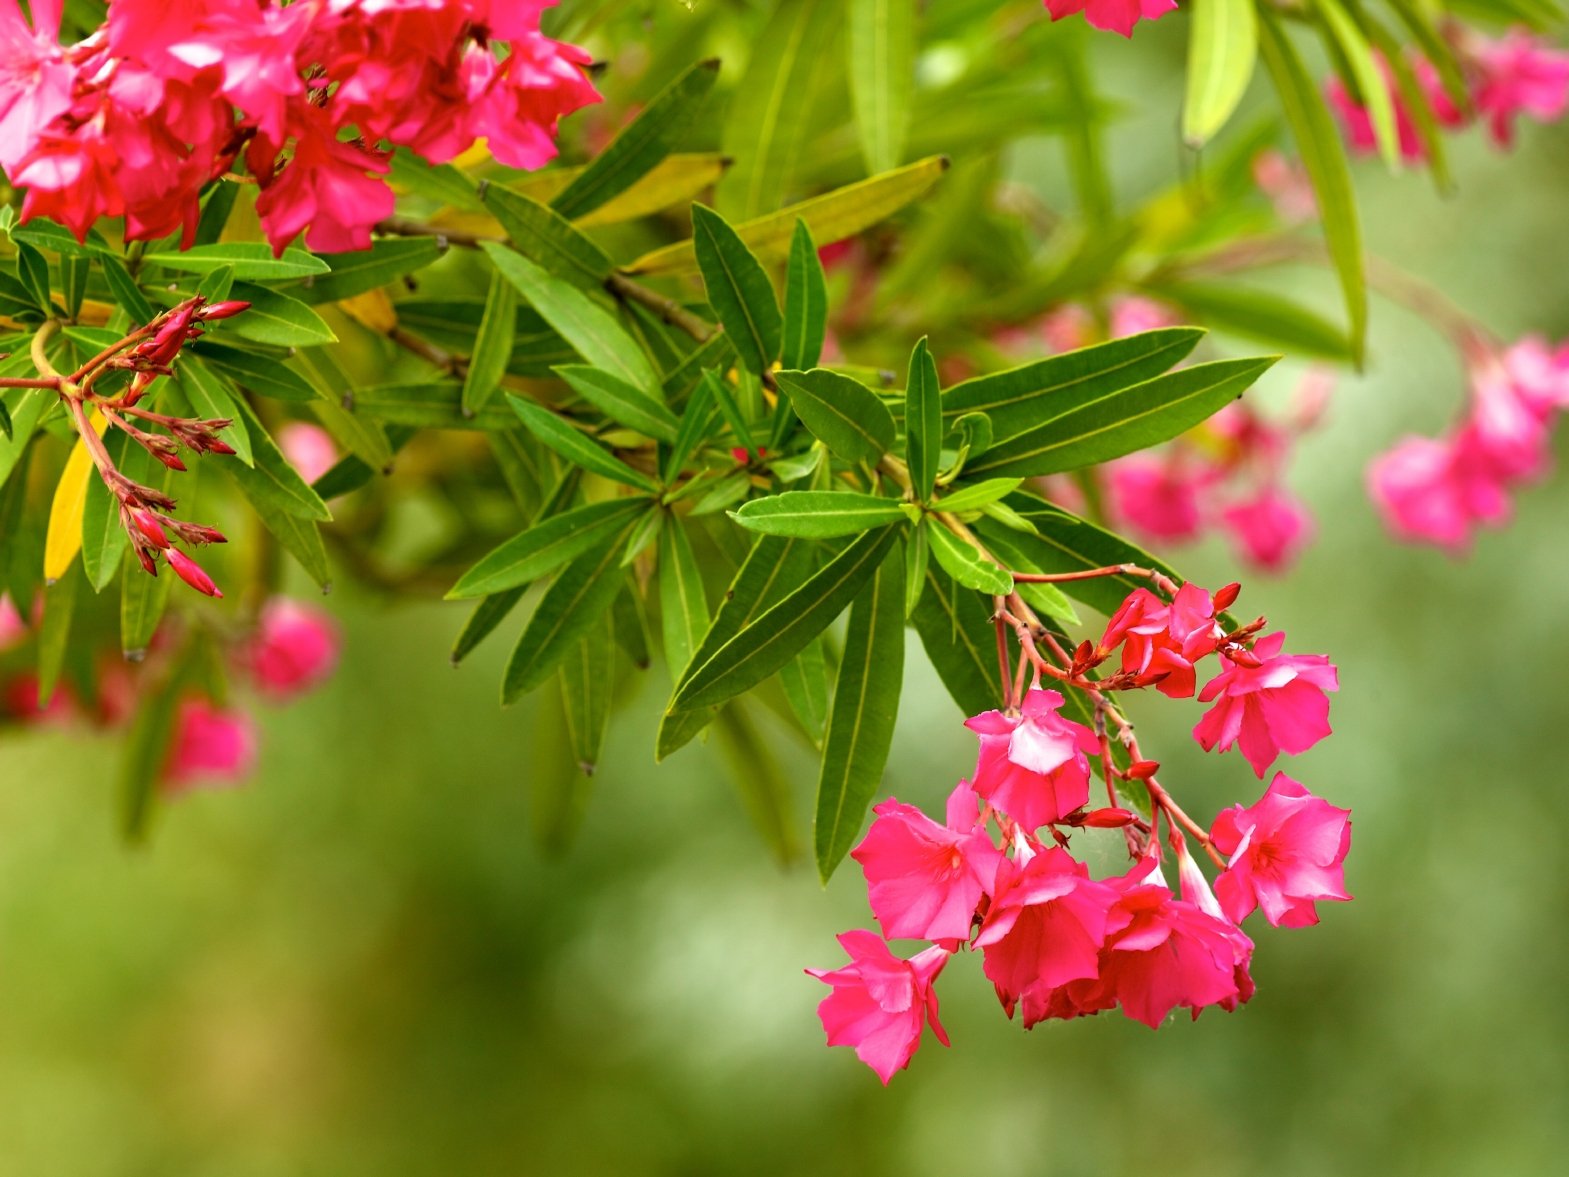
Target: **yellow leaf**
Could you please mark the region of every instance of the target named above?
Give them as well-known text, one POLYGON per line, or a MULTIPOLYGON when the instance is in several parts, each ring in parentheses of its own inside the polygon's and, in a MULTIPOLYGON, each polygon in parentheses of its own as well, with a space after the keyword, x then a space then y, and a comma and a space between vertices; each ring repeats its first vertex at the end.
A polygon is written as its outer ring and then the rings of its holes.
MULTIPOLYGON (((84 441, 79 438, 67 461, 54 495, 47 530, 44 564, 44 576, 47 583, 53 583, 66 574, 81 548, 88 481, 94 472, 92 457, 84 441)), ((90 423, 100 437, 107 426, 107 420, 95 410, 90 423)))
POLYGON ((373 331, 383 334, 390 332, 397 326, 397 314, 385 288, 377 288, 339 301, 339 306, 352 318, 373 331))

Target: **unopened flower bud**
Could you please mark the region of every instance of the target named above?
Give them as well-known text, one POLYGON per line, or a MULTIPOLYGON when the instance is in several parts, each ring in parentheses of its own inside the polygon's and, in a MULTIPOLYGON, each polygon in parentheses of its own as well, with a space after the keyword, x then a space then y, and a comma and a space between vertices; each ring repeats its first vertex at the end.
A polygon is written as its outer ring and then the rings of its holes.
POLYGON ((1150 760, 1140 760, 1132 763, 1126 771, 1129 779, 1146 780, 1154 776, 1159 769, 1160 765, 1158 761, 1150 760))
POLYGON ((166 554, 170 566, 181 579, 195 590, 211 597, 221 598, 222 594, 208 575, 197 564, 178 549, 170 548, 166 554))
POLYGON ((1216 591, 1213 596, 1213 610, 1218 613, 1227 609, 1235 602, 1241 590, 1241 584, 1234 582, 1224 586, 1216 591))
POLYGON ((1106 807, 1087 812, 1078 824, 1091 828, 1114 829, 1128 826, 1136 820, 1136 816, 1131 810, 1115 807, 1106 807))
POLYGON ((145 572, 154 577, 158 576, 157 563, 146 547, 140 544, 132 544, 133 550, 138 560, 145 572))
POLYGON ((227 319, 241 313, 250 307, 251 303, 239 300, 230 300, 212 304, 204 308, 197 313, 197 318, 206 321, 227 319))
POLYGON ((168 453, 159 448, 147 447, 152 456, 168 468, 181 472, 186 471, 187 468, 181 459, 174 453, 168 453))
POLYGON ((134 510, 130 513, 137 529, 144 538, 155 547, 161 549, 168 549, 170 545, 166 535, 155 516, 151 512, 144 510, 134 510))

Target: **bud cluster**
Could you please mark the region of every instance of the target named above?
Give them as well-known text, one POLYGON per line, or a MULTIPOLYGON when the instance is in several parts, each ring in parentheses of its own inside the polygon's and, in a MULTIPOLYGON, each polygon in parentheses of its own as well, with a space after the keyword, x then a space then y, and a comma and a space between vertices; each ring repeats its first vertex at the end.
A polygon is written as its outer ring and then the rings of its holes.
POLYGON ((26 195, 22 217, 52 216, 82 239, 99 218, 124 216, 127 240, 156 239, 178 232, 189 246, 198 223, 202 188, 243 165, 261 189, 256 210, 276 251, 305 230, 310 248, 331 252, 367 248, 371 226, 393 212, 387 145, 406 147, 434 163, 448 162, 483 138, 496 159, 510 166, 536 169, 554 157, 557 119, 600 98, 585 74, 586 53, 543 36, 538 25, 549 0, 111 0, 104 25, 76 45, 58 45, 59 3, 34 3, 30 26, 14 0, 0 0, 0 125, 0 168, 26 195))
POLYGON ((1316 923, 1318 900, 1346 900, 1342 864, 1349 846, 1349 811, 1333 807, 1281 772, 1258 802, 1221 811, 1208 830, 1194 822, 1158 781, 1159 764, 1143 756, 1132 728, 1107 695, 1148 686, 1174 700, 1196 695, 1196 666, 1213 656, 1221 667, 1196 696, 1212 705, 1193 730, 1205 750, 1238 746, 1261 779, 1280 753, 1299 754, 1329 734, 1327 693, 1338 688, 1336 670, 1325 657, 1286 655, 1281 632, 1260 636, 1265 621, 1229 629, 1220 619, 1239 586, 1211 593, 1149 573, 1163 597, 1142 587, 1129 595, 1100 638, 1068 651, 1010 597, 998 623, 1014 625, 1036 685, 1004 709, 974 716, 966 723, 981 741, 977 768, 949 796, 943 824, 893 798, 878 805, 870 831, 852 854, 865 874, 870 906, 883 934, 852 930, 839 938, 851 961, 835 970, 807 970, 834 990, 818 1007, 830 1045, 849 1045, 885 1082, 908 1063, 928 1022, 945 1045, 933 983, 955 953, 976 950, 1009 1018, 1018 1012, 1026 1029, 1045 1019, 1093 1015, 1115 1008, 1155 1029, 1175 1009, 1235 1008, 1253 997, 1252 942, 1239 925, 1257 908, 1272 925, 1295 927, 1316 923), (1120 829, 1133 865, 1122 874, 1097 880, 1071 850, 1076 830, 1120 829), (1191 837, 1220 871, 1213 889, 1187 848, 1191 837), (892 954, 886 940, 923 939, 931 945, 908 960, 892 954), (1150 817, 1145 819, 1119 802, 1118 788, 1129 797, 1148 796, 1150 817), (1091 725, 1065 715, 1070 697, 1085 704, 1091 725), (1104 780, 1107 804, 1091 808, 1092 782, 1104 780), (1176 862, 1176 887, 1162 873, 1167 851, 1176 862), (1040 686, 1048 677, 1070 695, 1040 686))

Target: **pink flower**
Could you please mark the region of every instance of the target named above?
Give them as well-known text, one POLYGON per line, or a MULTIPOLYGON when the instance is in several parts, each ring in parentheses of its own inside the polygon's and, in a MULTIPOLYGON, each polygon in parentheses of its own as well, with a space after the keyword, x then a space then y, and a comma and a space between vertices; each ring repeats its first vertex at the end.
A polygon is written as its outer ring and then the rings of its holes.
POLYGON ((1278 486, 1268 486, 1253 499, 1228 506, 1221 513, 1221 519, 1243 557, 1256 566, 1270 572, 1282 572, 1291 565, 1313 534, 1313 521, 1301 501, 1278 486))
POLYGON ((1472 370, 1470 413, 1461 428, 1462 439, 1457 451, 1482 467, 1491 478, 1502 483, 1513 483, 1532 479, 1541 475, 1547 466, 1549 426, 1546 407, 1540 411, 1523 396, 1504 364, 1491 358, 1472 370))
POLYGON ((1043 0, 1053 22, 1082 11, 1088 23, 1098 29, 1115 31, 1130 38, 1134 27, 1140 19, 1155 20, 1177 7, 1176 0, 1043 0))
POLYGON ((307 483, 314 483, 338 462, 339 456, 331 435, 318 426, 302 422, 288 422, 278 431, 277 440, 281 451, 288 462, 307 483))
POLYGON ((948 1046, 948 1038, 938 1019, 938 1004, 932 985, 951 955, 941 947, 928 948, 909 961, 894 957, 880 938, 870 931, 854 930, 837 937, 851 959, 849 964, 836 970, 804 970, 832 987, 832 993, 817 1006, 830 1046, 849 1045, 886 1085, 895 1072, 906 1067, 918 1046, 927 1020, 939 1041, 948 1046))
POLYGON ((1112 340, 1165 327, 1176 325, 1178 319, 1171 309, 1151 299, 1139 296, 1123 296, 1114 300, 1110 308, 1108 334, 1112 340))
POLYGON ((310 107, 297 106, 302 118, 290 125, 296 136, 293 159, 276 174, 264 180, 256 208, 273 249, 280 254, 287 243, 306 230, 306 243, 312 250, 338 252, 368 249, 371 228, 394 211, 395 199, 391 190, 380 178, 390 167, 385 158, 353 143, 339 141, 330 125, 310 107))
POLYGON ((1310 179, 1300 161, 1290 159, 1278 150, 1270 148, 1260 152, 1253 160, 1253 178, 1259 189, 1272 202, 1277 216, 1288 224, 1304 223, 1313 219, 1317 214, 1317 205, 1310 179))
POLYGON ((1260 778, 1281 752, 1294 755, 1305 751, 1332 732, 1328 720, 1329 702, 1326 692, 1339 689, 1336 668, 1322 655, 1293 656, 1280 653, 1286 634, 1279 632, 1258 639, 1251 652, 1257 666, 1245 666, 1233 660, 1199 695, 1200 702, 1217 701, 1196 726, 1193 735, 1206 751, 1219 747, 1224 752, 1240 741, 1241 751, 1260 778))
POLYGON ((1569 407, 1569 347, 1552 348, 1539 336, 1527 336, 1500 353, 1496 359, 1520 399, 1534 412, 1544 417, 1553 411, 1569 407))
POLYGON ((1177 1007, 1192 1009, 1195 1019, 1204 1008, 1216 1005, 1231 1008, 1251 996, 1252 986, 1247 977, 1245 957, 1251 954, 1251 944, 1235 927, 1186 900, 1177 900, 1163 883, 1145 881, 1157 876, 1151 863, 1137 865, 1128 876, 1108 882, 1123 894, 1110 910, 1098 979, 1074 999, 1086 1011, 1118 1004, 1126 1015, 1155 1029, 1177 1007))
POLYGON ((0 652, 22 642, 29 636, 30 630, 20 613, 7 595, 0 593, 0 652))
POLYGON ((873 808, 877 816, 865 838, 851 853, 866 875, 870 907, 888 939, 968 940, 973 917, 982 895, 992 891, 1003 855, 977 825, 976 794, 962 781, 949 800, 949 825, 940 826, 915 807, 890 799, 873 808))
POLYGON ((182 793, 203 785, 232 786, 240 784, 254 769, 257 751, 257 737, 251 718, 241 711, 221 710, 205 699, 193 697, 180 701, 176 713, 173 736, 164 770, 165 789, 172 793, 182 793))
POLYGON ((1214 477, 1214 471, 1204 464, 1176 460, 1140 453, 1121 458, 1107 466, 1111 503, 1114 515, 1135 530, 1152 539, 1179 542, 1197 538, 1202 528, 1201 496, 1214 477))
POLYGON ((1100 950, 1105 940, 1108 908, 1117 900, 1117 893, 1106 884, 1090 880, 1087 868, 1056 846, 1022 863, 1006 859, 998 875, 997 888, 974 944, 984 950, 983 971, 994 984, 1009 1016, 1023 995, 1097 977, 1100 950))
POLYGON ((1170 698, 1191 698, 1195 688, 1194 664, 1215 651, 1223 634, 1216 620, 1212 594, 1189 582, 1180 589, 1169 606, 1147 589, 1134 589, 1111 619, 1099 644, 1100 651, 1108 651, 1122 644, 1122 670, 1135 674, 1138 685, 1154 685, 1170 698))
POLYGON ((1036 688, 1027 692, 1019 718, 995 710, 970 718, 965 724, 980 737, 980 753, 973 783, 974 791, 1029 831, 1054 822, 1088 803, 1090 773, 1086 754, 1098 752, 1099 743, 1092 730, 1057 713, 1065 701, 1060 693, 1036 688))
POLYGON ((273 598, 262 611, 256 632, 241 654, 241 660, 262 692, 276 700, 282 701, 302 694, 325 682, 336 668, 341 641, 335 623, 324 613, 288 599, 273 598))
POLYGON ((1234 806, 1219 813, 1210 832, 1216 848, 1230 859, 1216 883, 1216 893, 1227 918, 1239 923, 1258 906, 1273 926, 1304 927, 1319 922, 1315 904, 1319 900, 1350 900, 1344 886, 1343 862, 1350 845, 1350 811, 1329 805, 1282 772, 1276 774, 1264 796, 1251 807, 1234 806))
POLYGON ((478 109, 475 131, 486 136, 491 151, 497 160, 509 166, 532 170, 543 166, 556 156, 555 134, 559 118, 602 99, 582 70, 592 59, 586 52, 536 33, 515 39, 478 109))
POLYGON ((57 41, 60 16, 60 0, 33 0, 31 27, 23 17, 16 0, 0 0, 0 170, 12 176, 40 133, 57 118, 70 109, 75 70, 66 63, 57 41))
MULTIPOLYGON (((1460 479, 1453 443, 1410 435, 1373 460, 1368 473, 1368 492, 1389 530, 1400 540, 1432 542, 1458 555, 1468 548, 1476 516, 1472 509, 1473 489, 1460 479)), ((1495 505, 1507 511, 1501 490, 1496 489, 1495 505)))
POLYGON ((1569 55, 1550 49, 1525 29, 1514 29, 1496 42, 1473 34, 1470 41, 1471 61, 1480 74, 1472 95, 1478 114, 1487 119, 1491 135, 1500 146, 1509 146, 1513 138, 1513 119, 1523 113, 1543 122, 1557 121, 1569 106, 1569 55))
MULTIPOLYGON (((1377 139, 1368 110, 1354 99, 1338 76, 1331 76, 1325 84, 1326 96, 1340 117, 1353 151, 1370 154, 1377 150, 1377 139)), ((1400 155, 1408 162, 1418 162, 1425 158, 1426 150, 1411 114, 1396 86, 1386 59, 1375 51, 1378 66, 1393 105, 1400 155)), ((1435 68, 1426 59, 1416 58, 1413 62, 1413 72, 1440 126, 1455 127, 1463 125, 1466 116, 1454 104, 1445 91, 1435 68)))

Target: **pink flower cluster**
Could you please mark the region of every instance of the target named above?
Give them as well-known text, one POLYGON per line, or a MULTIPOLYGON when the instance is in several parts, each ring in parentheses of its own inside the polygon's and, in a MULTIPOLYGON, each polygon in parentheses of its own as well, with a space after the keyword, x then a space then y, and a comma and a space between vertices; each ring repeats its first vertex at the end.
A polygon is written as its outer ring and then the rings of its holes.
MULTIPOLYGON (((1492 139, 1502 148, 1512 144, 1516 119, 1525 115, 1545 123, 1557 121, 1569 107, 1569 55, 1550 48, 1525 29, 1514 29, 1497 41, 1456 23, 1450 34, 1454 52, 1466 78, 1469 109, 1461 109, 1445 89, 1436 68, 1427 59, 1413 56, 1411 68, 1439 126, 1452 130, 1466 126, 1474 117, 1484 120, 1492 139)), ((1376 138, 1369 112, 1349 92, 1337 76, 1326 82, 1326 94, 1340 117, 1353 150, 1365 153, 1376 151, 1376 138)), ((1410 111, 1396 87, 1386 59, 1378 59, 1395 111, 1401 155, 1411 163, 1424 159, 1426 151, 1410 111)))
POLYGON ((1390 532, 1403 540, 1436 544, 1457 555, 1465 553, 1478 526, 1502 524, 1511 515, 1510 491, 1543 475, 1550 465, 1550 438, 1555 415, 1569 404, 1569 344, 1555 348, 1531 336, 1504 350, 1478 349, 1470 368, 1470 405, 1466 416, 1446 437, 1408 436, 1373 461, 1368 474, 1369 492, 1390 532))
MULTIPOLYGON (((946 1046, 933 985, 954 953, 975 949, 1008 1017, 1020 1010, 1023 1025, 1119 1009, 1154 1029, 1175 1009, 1234 1008, 1254 995, 1250 969, 1254 944, 1238 925, 1257 908, 1271 924, 1293 927, 1316 923, 1318 900, 1347 900, 1342 865, 1349 846, 1349 811, 1333 807, 1281 772, 1256 804, 1223 810, 1207 833, 1192 822, 1155 778, 1159 764, 1141 759, 1129 726, 1121 734, 1131 762, 1119 769, 1108 736, 1064 715, 1064 695, 1036 687, 1013 709, 974 716, 966 724, 981 740, 975 774, 951 792, 943 824, 892 798, 878 805, 868 835, 851 853, 865 874, 869 904, 883 935, 854 930, 838 938, 851 962, 835 970, 806 970, 833 989, 818 1007, 829 1045, 847 1045, 886 1082, 910 1061, 927 1023, 946 1046), (1124 874, 1097 880, 1070 851, 1074 830, 1121 829, 1134 864, 1124 874), (1133 795, 1141 783, 1153 803, 1148 822, 1116 803, 1114 777, 1133 795), (1184 829, 1221 869, 1213 891, 1189 854, 1184 829), (1161 820, 1179 871, 1175 890, 1162 875, 1161 820), (894 955, 885 940, 922 939, 931 945, 908 960, 894 955), (1090 810, 1091 782, 1105 779, 1109 805, 1090 810)), ((1104 692, 1150 686, 1175 699, 1194 695, 1196 663, 1217 655, 1225 665, 1198 696, 1214 704, 1193 733, 1206 750, 1238 743, 1261 779, 1279 752, 1300 753, 1329 733, 1327 692, 1336 689, 1336 672, 1325 657, 1283 655, 1279 632, 1248 644, 1262 622, 1233 633, 1223 632, 1216 609, 1235 597, 1235 585, 1214 596, 1189 584, 1167 601, 1145 588, 1130 594, 1098 643, 1083 643, 1060 680, 1071 690, 1088 684, 1102 733, 1118 715, 1104 706, 1104 692), (1122 668, 1091 684, 1082 674, 1116 654, 1122 668)))
POLYGON ((1134 26, 1142 19, 1153 21, 1178 7, 1176 0, 1042 0, 1052 20, 1058 20, 1082 11, 1087 22, 1095 28, 1117 32, 1126 37, 1131 37, 1134 26))
POLYGON ((201 189, 242 162, 260 188, 257 211, 276 251, 304 231, 309 247, 327 252, 367 248, 371 227, 393 211, 386 148, 401 145, 436 163, 450 161, 482 137, 502 164, 532 170, 553 159, 558 118, 600 98, 583 71, 588 55, 539 32, 540 15, 551 0, 111 0, 105 25, 76 45, 59 46, 60 0, 33 0, 29 25, 15 0, 0 0, 0 168, 26 195, 21 217, 50 216, 82 238, 99 218, 124 216, 126 239, 153 239, 179 232, 188 244, 197 224, 201 189))
MULTIPOLYGON (((336 669, 341 642, 336 625, 324 612, 285 598, 273 598, 263 609, 253 630, 230 646, 230 663, 256 691, 271 703, 288 703, 324 683, 336 669)), ((205 786, 239 786, 254 770, 259 743, 255 722, 246 710, 193 692, 179 699, 163 771, 164 788, 171 796, 205 786)), ((86 721, 102 727, 116 727, 128 722, 135 710, 140 685, 133 669, 117 656, 104 660, 95 677, 95 698, 90 705, 78 699, 67 683, 57 686, 45 708, 38 705, 38 678, 29 668, 10 676, 0 675, 0 722, 8 718, 29 726, 86 721)), ((38 621, 26 622, 7 598, 0 595, 0 656, 27 643, 38 621)), ((170 637, 162 631, 153 639, 152 660, 172 655, 170 637)))

